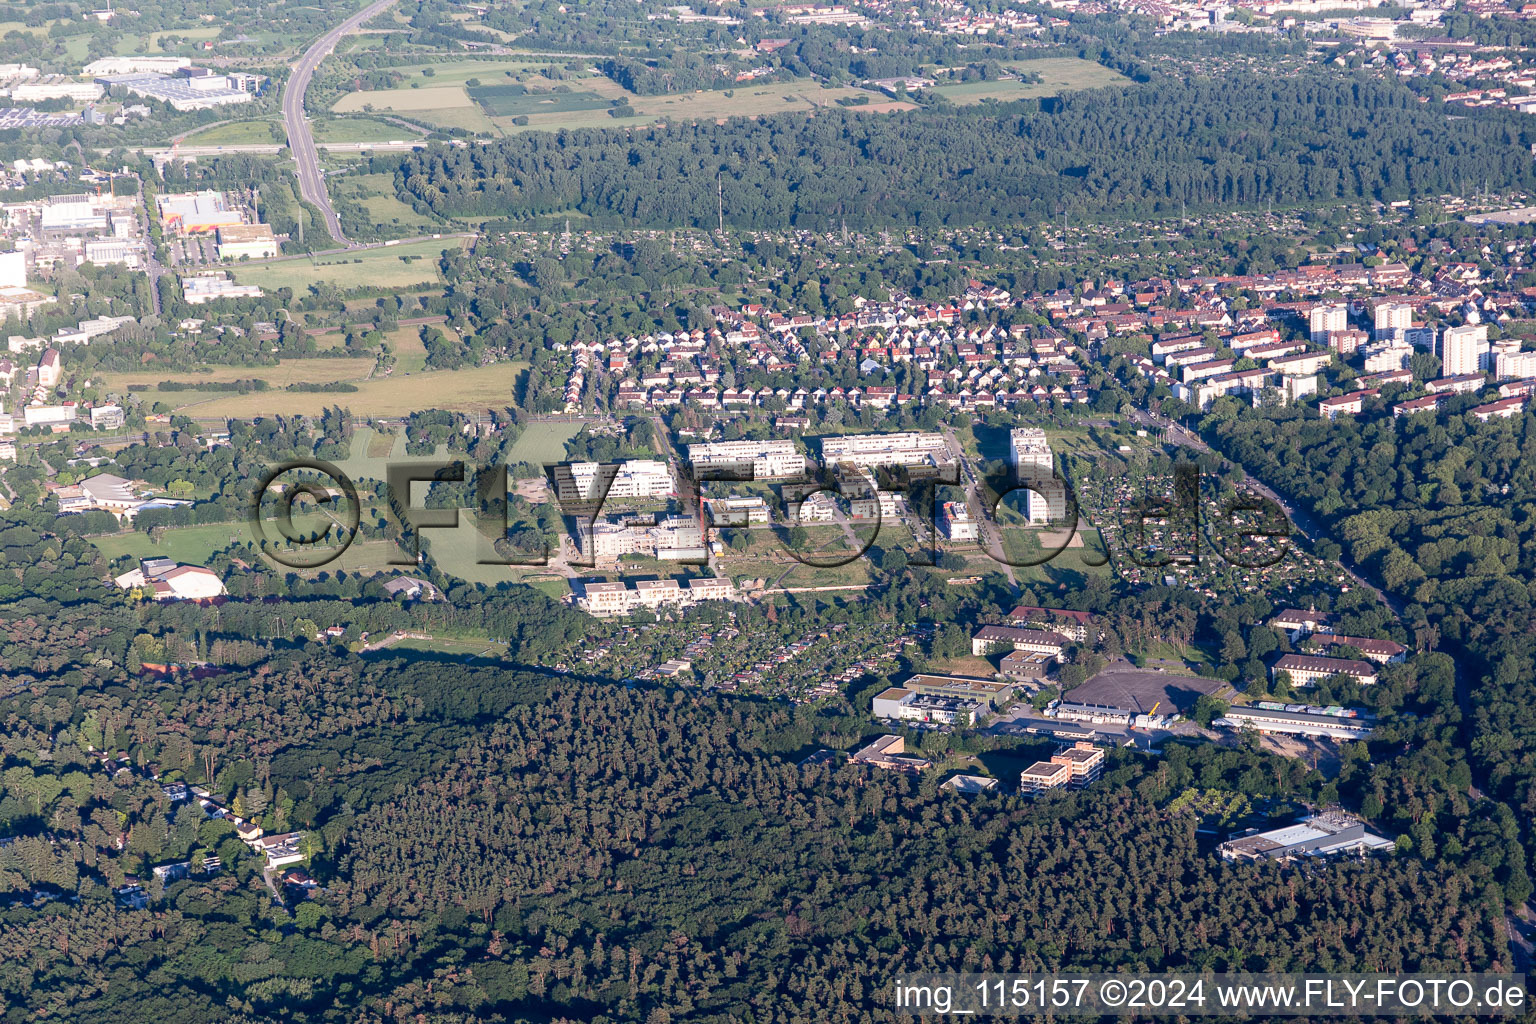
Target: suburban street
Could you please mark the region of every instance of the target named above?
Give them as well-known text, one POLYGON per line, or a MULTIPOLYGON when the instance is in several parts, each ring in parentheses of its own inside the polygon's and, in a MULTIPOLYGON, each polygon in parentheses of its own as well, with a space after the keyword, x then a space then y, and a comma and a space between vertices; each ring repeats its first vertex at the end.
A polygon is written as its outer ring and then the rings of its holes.
POLYGON ((305 95, 316 68, 334 49, 340 39, 394 4, 396 0, 378 0, 324 34, 296 62, 284 92, 282 105, 283 117, 290 148, 295 161, 301 197, 319 208, 330 236, 344 245, 348 244, 327 190, 313 133, 305 115, 305 95))

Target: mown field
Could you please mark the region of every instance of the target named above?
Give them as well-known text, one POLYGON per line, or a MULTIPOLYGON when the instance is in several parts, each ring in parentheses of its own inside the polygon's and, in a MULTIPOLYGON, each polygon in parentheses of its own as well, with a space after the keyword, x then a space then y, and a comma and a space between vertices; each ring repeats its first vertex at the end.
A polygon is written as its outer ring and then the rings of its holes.
POLYGON ((1039 74, 1044 80, 1038 83, 1015 81, 982 81, 938 86, 933 90, 959 105, 971 105, 990 99, 1005 102, 1058 95, 1062 92, 1129 84, 1130 79, 1098 63, 1076 58, 1041 58, 1033 60, 1010 62, 1007 66, 1021 72, 1039 74))
POLYGON ((435 263, 445 250, 463 247, 463 238, 443 238, 370 249, 358 253, 319 258, 314 263, 306 256, 266 263, 239 265, 232 268, 233 275, 241 284, 255 284, 268 291, 286 287, 302 293, 311 283, 326 282, 344 289, 362 287, 405 288, 421 285, 439 285, 443 281, 435 263))
POLYGON ((270 119, 239 120, 214 126, 192 133, 184 138, 182 144, 188 146, 251 145, 286 144, 286 137, 277 121, 270 119))

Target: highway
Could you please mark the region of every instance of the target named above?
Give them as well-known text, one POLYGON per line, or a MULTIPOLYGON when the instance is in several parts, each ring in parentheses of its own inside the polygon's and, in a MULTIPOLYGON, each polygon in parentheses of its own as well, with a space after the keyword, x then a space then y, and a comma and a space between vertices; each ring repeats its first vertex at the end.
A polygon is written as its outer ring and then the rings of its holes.
POLYGON ((341 38, 393 5, 397 0, 378 0, 324 34, 297 61, 284 91, 282 109, 287 137, 296 165, 301 197, 320 210, 329 234, 343 245, 349 245, 327 190, 313 133, 305 114, 305 94, 316 69, 334 49, 341 38))

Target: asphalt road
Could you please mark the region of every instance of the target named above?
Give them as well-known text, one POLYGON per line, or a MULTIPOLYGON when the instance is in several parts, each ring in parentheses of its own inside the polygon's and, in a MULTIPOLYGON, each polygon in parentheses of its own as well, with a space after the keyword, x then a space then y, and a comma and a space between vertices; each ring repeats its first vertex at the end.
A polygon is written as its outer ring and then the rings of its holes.
POLYGON ((349 245, 342 230, 338 216, 328 194, 312 130, 305 116, 304 98, 315 71, 323 60, 333 51, 340 39, 394 4, 397 0, 377 0, 370 5, 321 36, 296 62, 284 92, 282 104, 283 116, 290 149, 294 157, 301 196, 320 210, 330 236, 344 245, 349 245))

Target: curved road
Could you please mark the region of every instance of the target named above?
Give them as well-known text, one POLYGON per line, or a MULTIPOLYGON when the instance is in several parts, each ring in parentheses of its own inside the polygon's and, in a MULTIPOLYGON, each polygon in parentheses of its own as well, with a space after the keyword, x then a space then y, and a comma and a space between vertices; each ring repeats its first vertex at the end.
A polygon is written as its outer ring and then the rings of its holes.
POLYGON ((340 39, 394 4, 397 0, 378 0, 328 31, 309 48, 295 64, 283 95, 282 110, 289 146, 295 159, 301 198, 319 208, 329 234, 344 246, 351 247, 342 231, 339 218, 330 200, 322 172, 313 133, 304 113, 304 98, 314 73, 322 61, 334 50, 340 39))

